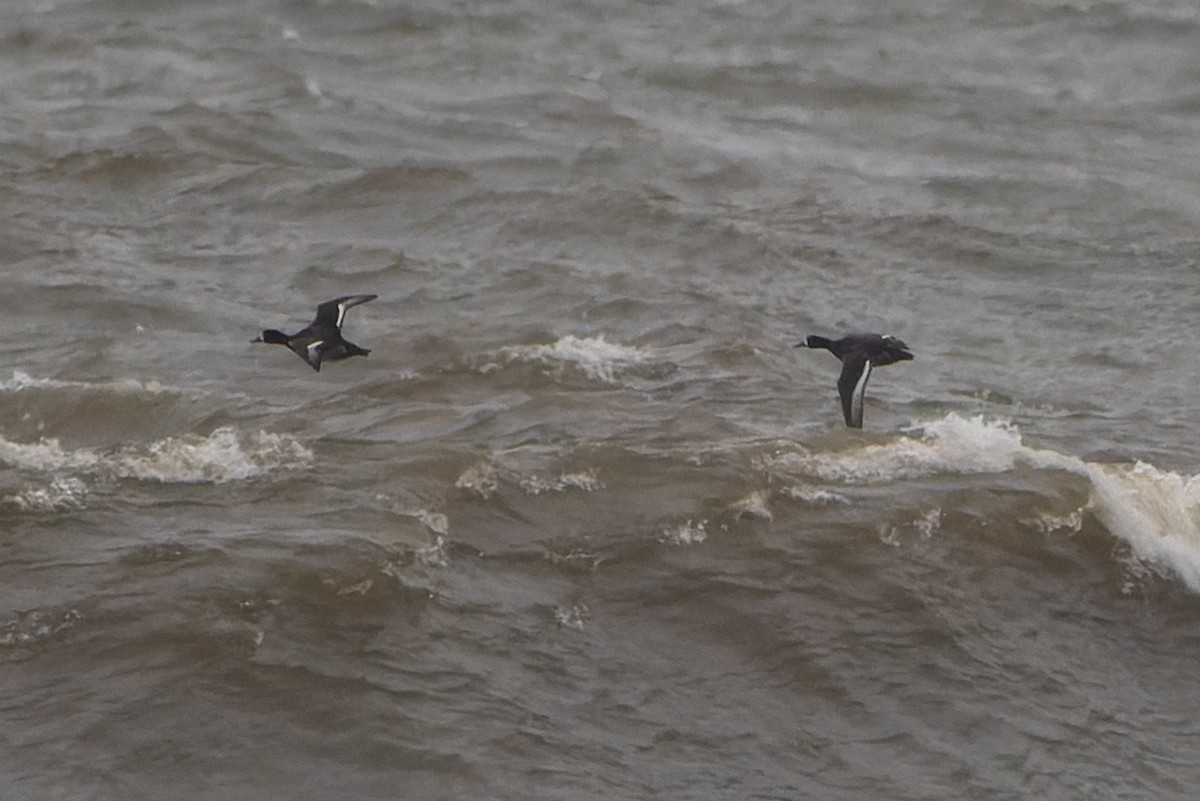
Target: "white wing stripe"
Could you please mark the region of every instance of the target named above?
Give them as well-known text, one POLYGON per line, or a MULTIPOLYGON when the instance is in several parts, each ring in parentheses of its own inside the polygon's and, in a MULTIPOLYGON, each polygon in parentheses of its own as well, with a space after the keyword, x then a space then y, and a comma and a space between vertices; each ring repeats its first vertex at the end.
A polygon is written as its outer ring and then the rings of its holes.
POLYGON ((868 359, 864 364, 862 372, 855 386, 851 399, 851 413, 852 419, 861 423, 863 411, 863 404, 865 392, 865 387, 872 370, 872 364, 868 359))

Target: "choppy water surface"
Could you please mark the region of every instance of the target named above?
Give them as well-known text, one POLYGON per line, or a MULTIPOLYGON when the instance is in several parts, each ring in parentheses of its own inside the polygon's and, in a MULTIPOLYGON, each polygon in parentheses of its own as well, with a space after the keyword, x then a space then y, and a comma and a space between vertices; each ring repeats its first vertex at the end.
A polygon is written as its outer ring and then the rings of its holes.
POLYGON ((0 757, 7 799, 395 798, 1190 799, 1200 778, 1195 666, 1200 658, 1200 485, 1197 233, 1200 216, 1200 11, 1186 2, 778 2, 656 3, 155 2, 31 0, 0 7, 0 249, 5 361, 0 372, 0 670, 6 687, 0 757), (900 335, 918 356, 872 376, 863 432, 842 427, 829 354, 791 348, 804 335, 860 329, 900 335), (288 351, 248 342, 264 327, 299 330, 321 300, 365 291, 381 297, 349 313, 346 336, 374 352, 315 373, 288 351))

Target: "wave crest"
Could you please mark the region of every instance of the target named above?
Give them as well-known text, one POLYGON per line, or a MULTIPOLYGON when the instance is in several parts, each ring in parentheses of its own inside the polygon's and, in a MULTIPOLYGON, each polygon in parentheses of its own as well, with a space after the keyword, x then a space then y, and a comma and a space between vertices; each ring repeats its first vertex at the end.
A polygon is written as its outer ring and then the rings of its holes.
POLYGON ((1138 558, 1181 579, 1192 591, 1200 592, 1200 475, 1186 476, 1142 462, 1131 464, 1104 464, 1089 462, 1072 455, 1026 445, 1018 428, 1010 422, 987 420, 981 416, 965 417, 952 413, 943 418, 913 426, 904 435, 886 443, 869 445, 838 452, 785 453, 771 457, 767 469, 797 471, 826 481, 847 484, 874 484, 946 474, 983 474, 1008 472, 1020 467, 1067 472, 1084 478, 1088 484, 1090 497, 1086 509, 1115 536, 1129 544, 1138 558))
POLYGON ((57 439, 43 439, 30 444, 12 443, 0 437, 0 461, 25 470, 63 474, 80 473, 172 483, 220 483, 251 478, 278 469, 306 468, 314 458, 312 452, 294 437, 266 432, 242 433, 231 427, 220 427, 206 436, 192 434, 164 439, 143 447, 125 446, 110 452, 99 452, 88 449, 65 449, 57 439))
POLYGON ((595 337, 577 337, 573 335, 566 335, 549 344, 503 347, 499 354, 507 361, 539 363, 558 371, 570 368, 579 370, 589 379, 609 384, 617 384, 621 370, 629 366, 639 364, 647 360, 647 353, 641 348, 608 342, 602 334, 595 337))
POLYGON ((1013 468, 1024 449, 1019 431, 1011 423, 985 420, 982 416, 967 418, 951 414, 941 419, 909 428, 908 433, 919 432, 919 437, 905 436, 886 443, 870 445, 836 453, 786 454, 775 458, 786 467, 795 468, 826 481, 846 483, 875 483, 916 478, 945 473, 980 473, 1003 472, 1013 468))

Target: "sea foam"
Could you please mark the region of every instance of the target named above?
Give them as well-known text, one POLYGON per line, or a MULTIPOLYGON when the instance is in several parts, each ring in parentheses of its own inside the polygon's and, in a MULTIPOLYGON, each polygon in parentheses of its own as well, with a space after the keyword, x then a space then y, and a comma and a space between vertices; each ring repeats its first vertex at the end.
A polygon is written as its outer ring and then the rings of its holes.
POLYGON ((1200 475, 1181 475, 1144 462, 1132 464, 1099 464, 1053 450, 1034 448, 1024 444, 1019 429, 1009 422, 950 414, 941 419, 911 427, 904 436, 883 444, 873 444, 838 452, 781 454, 772 458, 773 466, 789 472, 800 471, 827 481, 848 484, 876 484, 943 474, 974 474, 1003 473, 1022 467, 1038 470, 1060 470, 1080 476, 1089 483, 1090 497, 1086 507, 1112 534, 1128 543, 1138 558, 1162 571, 1175 575, 1192 590, 1200 593, 1200 475))
POLYGON ((556 371, 573 367, 592 380, 615 385, 622 368, 645 361, 648 357, 643 349, 607 341, 603 335, 592 337, 577 337, 573 335, 565 335, 551 343, 535 345, 509 346, 501 349, 500 354, 505 360, 540 363, 556 371))
POLYGON ((144 446, 123 446, 111 451, 64 448, 57 439, 43 439, 33 443, 14 443, 0 437, 0 462, 30 471, 53 473, 59 476, 81 474, 172 483, 220 483, 250 478, 278 469, 306 468, 314 458, 312 452, 294 437, 261 431, 250 433, 240 432, 230 427, 221 427, 205 436, 194 434, 166 438, 144 446))
POLYGON ((68 476, 53 476, 46 485, 28 487, 15 494, 3 496, 0 501, 23 511, 46 512, 58 512, 82 508, 88 493, 87 485, 79 478, 68 476))
POLYGON ((1179 576, 1192 591, 1200 592, 1200 476, 1187 477, 1140 462, 1133 465, 1101 465, 1079 461, 1077 472, 1088 477, 1092 487, 1090 508, 1108 529, 1128 542, 1138 557, 1158 567, 1167 569, 1179 576))
POLYGON ((909 428, 907 433, 919 436, 904 436, 886 443, 869 445, 844 451, 795 454, 781 454, 772 460, 785 467, 808 473, 826 481, 854 484, 870 484, 947 473, 984 473, 1001 472, 1012 469, 1025 449, 1019 431, 1009 423, 985 420, 981 417, 965 418, 953 413, 941 419, 909 428))
POLYGON ((116 393, 139 393, 156 394, 173 391, 156 380, 144 381, 135 379, 120 379, 103 382, 87 382, 35 377, 21 370, 14 370, 11 379, 0 381, 0 392, 14 393, 29 390, 49 389, 47 390, 64 389, 116 393))
POLYGON ((118 454, 110 465, 119 477, 174 483, 223 482, 252 478, 275 469, 306 467, 313 459, 313 453, 293 437, 261 431, 243 434, 230 427, 221 427, 207 436, 191 435, 167 438, 154 443, 144 451, 134 451, 118 454))

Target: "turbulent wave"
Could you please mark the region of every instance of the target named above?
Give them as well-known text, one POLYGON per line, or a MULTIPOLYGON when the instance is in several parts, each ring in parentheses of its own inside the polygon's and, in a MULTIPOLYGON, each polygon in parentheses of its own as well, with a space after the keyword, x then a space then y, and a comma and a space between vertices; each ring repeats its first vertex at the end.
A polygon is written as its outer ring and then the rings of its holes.
POLYGON ((68 476, 54 476, 47 484, 27 487, 14 494, 3 496, 2 501, 23 511, 64 511, 82 508, 88 493, 87 485, 79 478, 68 476))
POLYGON ((220 483, 251 478, 278 469, 305 468, 313 459, 313 453, 294 437, 261 431, 245 434, 230 427, 221 427, 206 436, 192 435, 166 438, 145 446, 126 446, 107 452, 84 448, 73 450, 63 447, 57 439, 43 439, 33 443, 16 443, 0 437, 0 461, 23 470, 52 474, 53 478, 45 489, 28 490, 9 499, 17 505, 28 508, 56 508, 87 493, 79 484, 79 474, 170 483, 220 483))
POLYGON ((697 545, 704 542, 708 535, 706 530, 707 520, 694 521, 690 519, 685 522, 664 528, 659 538, 660 542, 681 546, 697 545))
POLYGON ((566 335, 548 344, 509 346, 501 349, 500 354, 504 360, 542 364, 554 372, 570 369, 578 370, 591 380, 616 385, 622 372, 629 367, 645 362, 648 358, 646 352, 640 348, 607 341, 603 335, 592 337, 577 337, 573 335, 566 335))
MULTIPOLYGON (((878 484, 945 474, 982 474, 1007 472, 1020 468, 1068 472, 1087 480, 1090 494, 1086 509, 1114 535, 1127 542, 1139 559, 1180 578, 1193 591, 1200 592, 1200 476, 1181 475, 1144 462, 1132 464, 1099 464, 1052 450, 1035 448, 1024 444, 1020 430, 1010 422, 951 414, 941 419, 915 426, 896 440, 834 452, 783 453, 770 458, 767 468, 788 474, 800 473, 825 481, 846 484, 878 484)), ((812 487, 787 494, 804 498, 818 497, 812 487)), ((1072 520, 1042 522, 1040 524, 1071 527, 1072 520)))
POLYGON ((71 608, 52 608, 18 612, 9 620, 0 624, 0 647, 27 646, 37 642, 51 639, 63 632, 75 627, 82 618, 82 614, 78 610, 71 608))
POLYGON ((1024 449, 1020 433, 1013 425, 1005 422, 987 422, 982 417, 966 418, 952 414, 909 430, 919 436, 906 436, 881 444, 873 444, 847 451, 792 454, 784 454, 775 458, 776 464, 797 469, 825 481, 853 484, 880 483, 946 473, 990 473, 1012 470, 1024 449))
POLYGON ((591 492, 604 488, 604 483, 596 476, 594 470, 575 473, 563 473, 555 477, 535 476, 527 476, 520 479, 519 483, 521 487, 527 494, 536 495, 546 492, 560 492, 570 489, 574 489, 591 492))
POLYGON ((1100 465, 1075 460, 1076 470, 1091 480, 1093 510, 1113 533, 1128 541, 1139 558, 1176 573, 1193 591, 1200 592, 1200 477, 1187 477, 1140 462, 1133 465, 1100 465))
POLYGON ((486 500, 491 498, 500 488, 501 481, 517 484, 526 495, 537 495, 548 492, 559 492, 574 490, 593 492, 604 488, 604 484, 593 469, 575 472, 561 472, 556 475, 524 474, 518 470, 502 467, 490 462, 480 462, 465 469, 458 477, 455 484, 457 488, 486 500))
POLYGON ((243 434, 232 428, 222 426, 206 437, 195 435, 168 438, 152 444, 146 451, 120 454, 113 466, 121 477, 168 482, 222 482, 252 478, 276 468, 292 468, 308 466, 313 457, 312 452, 293 437, 262 431, 243 434))
POLYGON ((14 370, 11 379, 0 381, 0 392, 19 392, 27 390, 74 390, 92 392, 127 393, 149 393, 154 394, 170 391, 169 388, 157 381, 152 380, 144 382, 136 379, 121 379, 105 382, 86 382, 34 377, 20 370, 14 370))
MULTIPOLYGON (((167 437, 142 445, 127 444, 105 449, 65 447, 57 437, 41 437, 28 443, 0 436, 0 462, 31 473, 46 474, 46 481, 3 497, 4 502, 22 509, 59 510, 80 507, 89 490, 81 477, 129 479, 167 483, 220 483, 251 478, 273 470, 302 468, 311 463, 314 454, 294 437, 262 431, 246 432, 230 427, 219 427, 207 435, 193 434, 167 437)), ((99 400, 118 396, 111 408, 128 408, 128 396, 168 396, 182 391, 151 381, 129 379, 101 382, 85 382, 36 377, 15 370, 11 379, 0 382, 0 392, 15 399, 37 392, 30 409, 35 409, 39 418, 53 407, 73 410, 70 418, 80 405, 93 405, 99 400)), ((129 419, 144 420, 148 410, 134 406, 129 419)), ((29 430, 40 432, 40 425, 29 430)))

